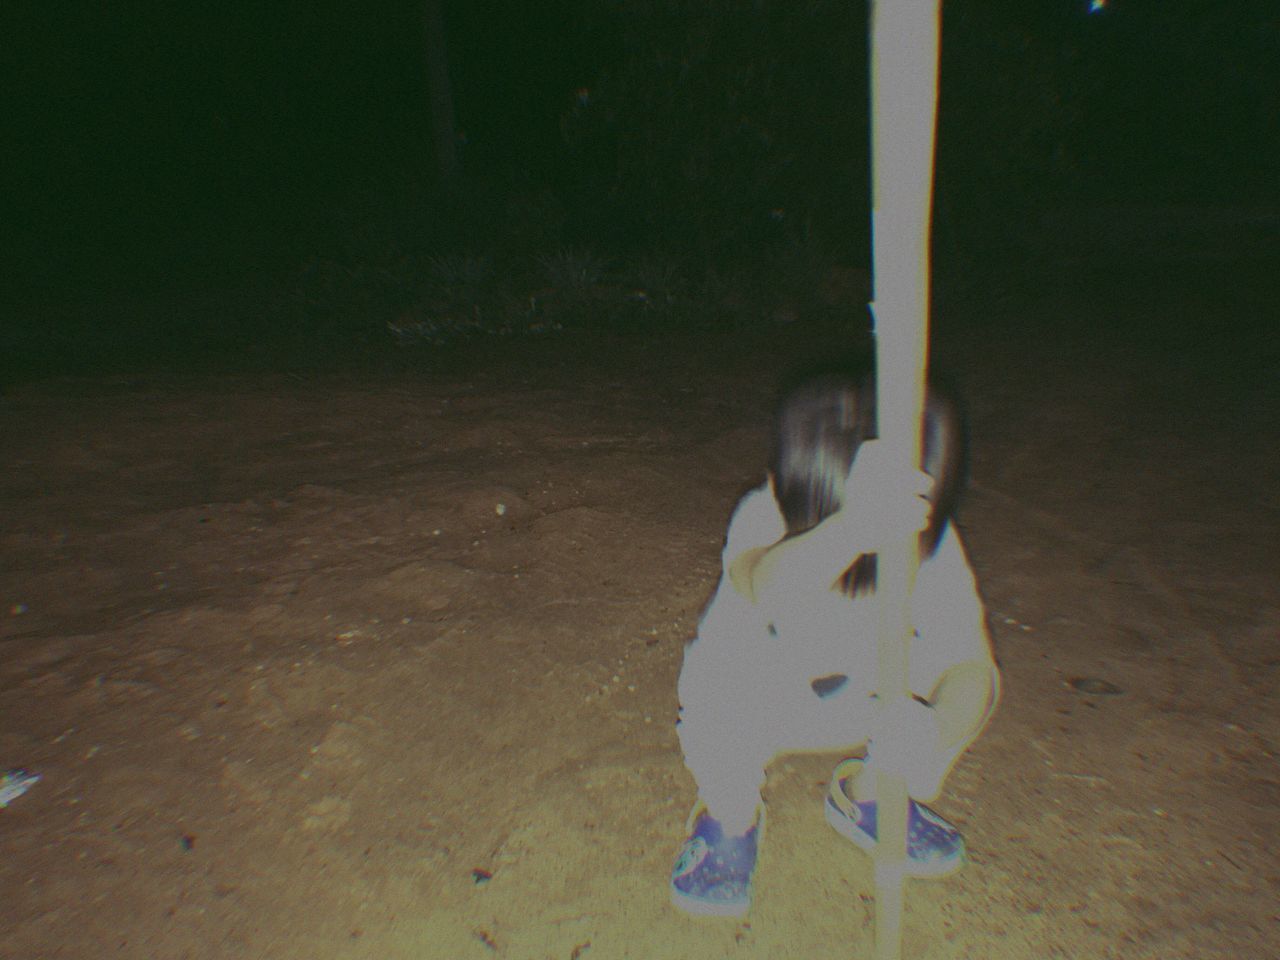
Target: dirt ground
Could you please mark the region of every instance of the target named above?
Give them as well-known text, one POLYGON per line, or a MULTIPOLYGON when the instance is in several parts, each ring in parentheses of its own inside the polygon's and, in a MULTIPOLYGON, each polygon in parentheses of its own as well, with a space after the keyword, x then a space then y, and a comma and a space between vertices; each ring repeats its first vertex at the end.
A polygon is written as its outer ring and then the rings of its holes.
MULTIPOLYGON (((824 823, 821 798, 836 755, 779 758, 765 788, 771 821, 747 920, 689 919, 669 905, 667 878, 694 795, 674 729, 681 652, 717 579, 721 536, 735 497, 760 480, 777 375, 848 334, 795 322, 754 334, 550 341, 476 351, 483 360, 374 375, 75 379, 16 385, 0 401, 4 467, 0 480, 0 768, 25 767, 43 778, 0 813, 0 956, 18 958, 367 958, 561 960, 868 957, 873 945, 872 864, 824 823)), ((1280 868, 1274 859, 1280 798, 1280 510, 1276 447, 1280 418, 1268 353, 1214 349, 1232 323, 1208 295, 1193 305, 1136 294, 1091 305, 1122 319, 1182 309, 1181 332, 1153 346, 1043 302, 1031 319, 941 327, 936 355, 950 364, 970 400, 973 478, 959 521, 980 577, 1007 692, 993 725, 958 767, 937 807, 966 832, 972 862, 951 880, 909 885, 904 957, 1261 960, 1280 956, 1280 868)))

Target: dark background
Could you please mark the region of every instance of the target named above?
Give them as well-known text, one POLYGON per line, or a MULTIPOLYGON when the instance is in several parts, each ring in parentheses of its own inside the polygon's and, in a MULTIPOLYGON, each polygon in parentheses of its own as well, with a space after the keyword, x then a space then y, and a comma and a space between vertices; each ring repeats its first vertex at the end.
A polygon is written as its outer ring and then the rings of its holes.
MULTIPOLYGON (((483 260, 485 283, 514 291, 549 283, 535 265, 570 249, 602 281, 657 255, 694 291, 709 270, 723 275, 785 260, 865 265, 868 259, 866 6, 837 0, 444 1, 444 15, 462 175, 442 184, 433 167, 420 2, 239 2, 219 4, 129 3, 9 4, 5 17, 4 260, 8 366, 22 368, 22 357, 134 353, 163 339, 201 351, 200 318, 169 308, 162 328, 139 321, 156 291, 220 298, 234 290, 272 319, 227 321, 221 340, 238 343, 325 327, 327 337, 371 337, 393 313, 424 300, 422 257, 483 260), (326 269, 322 292, 298 291, 326 269), (378 274, 377 294, 351 292, 378 274), (85 319, 88 302, 102 306, 98 320, 85 319)), ((1127 261, 1269 264, 1276 255, 1280 201, 1280 15, 1268 1, 1120 0, 1091 15, 1086 2, 988 0, 945 5, 935 230, 936 272, 972 287, 1062 260, 1127 261)))

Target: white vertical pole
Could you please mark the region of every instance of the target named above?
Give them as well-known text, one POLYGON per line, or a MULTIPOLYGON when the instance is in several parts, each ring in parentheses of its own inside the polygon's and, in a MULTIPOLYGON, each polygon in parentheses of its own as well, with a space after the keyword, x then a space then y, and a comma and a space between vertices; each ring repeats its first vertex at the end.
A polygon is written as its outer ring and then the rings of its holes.
MULTIPOLYGON (((929 303, 929 231, 932 196, 940 15, 940 0, 871 0, 871 55, 873 302, 877 367, 878 431, 887 455, 897 461, 902 472, 918 468, 923 414, 929 303)), ((877 562, 877 593, 880 609, 877 691, 882 705, 908 696, 909 636, 912 628, 909 605, 918 566, 918 539, 913 535, 901 543, 883 547, 877 562)), ((906 852, 907 794, 902 778, 881 772, 876 783, 878 834, 875 862, 877 960, 898 960, 901 954, 906 852)))

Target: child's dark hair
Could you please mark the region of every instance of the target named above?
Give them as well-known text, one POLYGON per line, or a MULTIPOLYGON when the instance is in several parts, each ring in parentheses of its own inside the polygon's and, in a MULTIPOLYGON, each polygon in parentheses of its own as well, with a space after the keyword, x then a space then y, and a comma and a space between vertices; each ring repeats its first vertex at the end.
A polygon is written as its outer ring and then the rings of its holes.
MULTIPOLYGON (((877 437, 874 357, 869 352, 838 363, 807 369, 785 387, 778 407, 770 467, 776 495, 789 537, 805 532, 840 509, 846 476, 863 441, 877 437)), ((955 511, 965 479, 967 438, 963 417, 953 393, 933 375, 928 382, 920 467, 934 479, 930 525, 921 533, 920 552, 923 558, 933 555, 955 511)), ((860 555, 841 579, 842 589, 851 597, 870 591, 875 585, 875 554, 860 555)))

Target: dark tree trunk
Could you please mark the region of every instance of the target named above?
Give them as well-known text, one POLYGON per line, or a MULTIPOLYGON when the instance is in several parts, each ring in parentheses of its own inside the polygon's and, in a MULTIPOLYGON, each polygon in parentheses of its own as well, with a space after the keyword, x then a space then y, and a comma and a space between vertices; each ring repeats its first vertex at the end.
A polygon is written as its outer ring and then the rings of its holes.
POLYGON ((439 183, 447 188, 456 178, 459 170, 454 123, 453 102, 448 70, 441 0, 423 0, 422 17, 424 36, 424 54, 427 68, 429 104, 436 173, 439 183))

